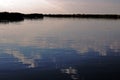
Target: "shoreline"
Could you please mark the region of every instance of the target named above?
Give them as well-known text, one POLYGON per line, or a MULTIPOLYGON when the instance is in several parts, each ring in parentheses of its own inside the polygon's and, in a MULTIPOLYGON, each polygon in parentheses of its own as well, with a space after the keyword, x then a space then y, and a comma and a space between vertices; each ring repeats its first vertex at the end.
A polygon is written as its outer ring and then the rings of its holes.
POLYGON ((10 22, 19 21, 23 21, 25 19, 43 19, 44 17, 57 18, 85 18, 88 19, 86 18, 97 19, 120 19, 120 15, 114 14, 48 14, 36 13, 26 14, 13 12, 9 13, 11 12, 0 12, 0 22, 10 22))
POLYGON ((110 19, 120 19, 120 15, 114 14, 43 14, 44 17, 49 17, 56 18, 54 17, 59 18, 96 18, 97 20, 97 18, 110 19))

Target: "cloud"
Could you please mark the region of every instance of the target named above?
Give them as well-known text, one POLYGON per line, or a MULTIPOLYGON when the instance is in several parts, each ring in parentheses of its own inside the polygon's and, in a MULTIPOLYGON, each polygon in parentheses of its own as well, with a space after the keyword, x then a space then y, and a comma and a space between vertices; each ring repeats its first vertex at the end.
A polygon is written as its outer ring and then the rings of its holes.
POLYGON ((118 0, 108 0, 110 1, 106 0, 51 0, 49 1, 56 2, 56 5, 58 3, 63 7, 64 7, 65 10, 69 13, 120 13, 120 9, 119 8, 120 6, 119 5, 120 1, 118 0))
POLYGON ((120 6, 119 5, 120 1, 118 0, 1 0, 0 3, 0 11, 11 11, 29 13, 39 12, 40 13, 120 13, 120 8, 119 8, 120 6))

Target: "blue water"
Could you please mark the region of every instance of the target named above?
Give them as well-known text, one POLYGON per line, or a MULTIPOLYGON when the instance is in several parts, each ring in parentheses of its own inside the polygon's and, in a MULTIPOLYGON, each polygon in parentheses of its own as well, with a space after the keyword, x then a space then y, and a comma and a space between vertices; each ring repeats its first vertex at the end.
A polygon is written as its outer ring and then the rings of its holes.
POLYGON ((45 19, 35 20, 27 20, 20 22, 4 23, 0 23, 0 80, 119 80, 120 78, 120 20, 95 19, 76 19, 72 18, 68 19, 64 18, 59 19, 57 18, 43 18, 45 19))

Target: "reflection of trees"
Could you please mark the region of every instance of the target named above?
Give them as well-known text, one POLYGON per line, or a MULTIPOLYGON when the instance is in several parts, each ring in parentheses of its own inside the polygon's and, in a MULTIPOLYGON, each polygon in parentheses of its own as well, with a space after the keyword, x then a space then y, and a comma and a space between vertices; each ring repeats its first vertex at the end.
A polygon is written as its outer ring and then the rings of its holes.
POLYGON ((12 55, 20 61, 18 62, 22 62, 23 64, 27 64, 28 66, 28 68, 32 68, 37 67, 37 63, 35 61, 36 59, 40 59, 40 55, 36 55, 32 58, 28 58, 24 56, 25 55, 21 53, 17 50, 7 49, 6 48, 5 53, 12 55))

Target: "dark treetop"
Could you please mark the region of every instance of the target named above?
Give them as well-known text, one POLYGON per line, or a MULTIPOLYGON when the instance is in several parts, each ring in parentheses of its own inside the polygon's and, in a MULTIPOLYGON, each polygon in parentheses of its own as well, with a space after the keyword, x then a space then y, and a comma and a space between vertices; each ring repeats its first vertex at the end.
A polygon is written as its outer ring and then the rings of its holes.
POLYGON ((19 21, 23 21, 25 19, 38 19, 43 18, 43 14, 39 14, 35 13, 33 14, 29 14, 17 13, 11 13, 5 12, 1 12, 0 15, 0 22, 10 22, 19 21))

